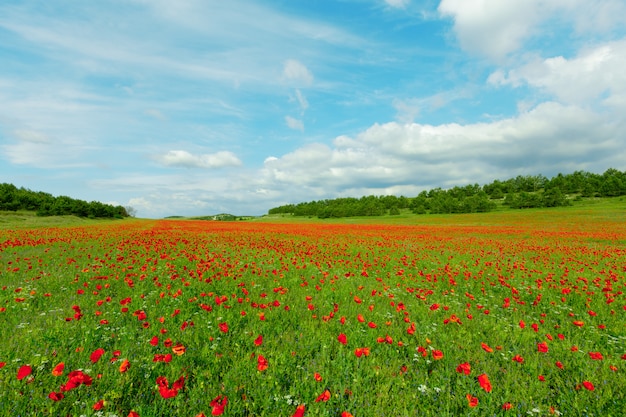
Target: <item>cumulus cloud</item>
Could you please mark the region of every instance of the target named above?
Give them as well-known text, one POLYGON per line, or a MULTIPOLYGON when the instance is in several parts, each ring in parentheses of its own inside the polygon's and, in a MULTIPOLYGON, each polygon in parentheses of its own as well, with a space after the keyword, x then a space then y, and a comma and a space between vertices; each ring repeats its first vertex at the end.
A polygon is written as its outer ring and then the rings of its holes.
POLYGON ((296 85, 303 86, 310 86, 313 82, 314 79, 313 75, 306 66, 297 60, 293 59, 289 59, 284 63, 283 72, 283 77, 289 82, 296 85))
POLYGON ((568 106, 548 101, 519 116, 488 123, 430 125, 413 123, 393 123, 376 124, 354 137, 342 136, 336 138, 332 147, 320 143, 310 144, 278 158, 274 157, 266 160, 262 172, 262 188, 291 190, 285 194, 307 191, 310 195, 338 195, 350 190, 377 190, 381 192, 397 186, 416 191, 436 184, 459 185, 468 182, 489 182, 496 178, 506 179, 513 173, 541 172, 547 175, 587 168, 588 160, 600 166, 621 166, 619 162, 625 152, 620 144, 625 141, 617 126, 604 116, 577 106, 568 106))
POLYGON ((454 20, 453 29, 462 49, 497 59, 519 50, 527 40, 545 35, 545 25, 563 23, 571 26, 578 35, 606 33, 623 24, 623 17, 626 13, 626 4, 620 0, 477 0, 442 0, 438 8, 440 15, 454 20))
POLYGON ((222 151, 210 154, 195 154, 182 150, 172 150, 162 155, 155 156, 154 159, 158 162, 165 166, 191 168, 219 168, 231 166, 238 166, 242 164, 238 157, 230 151, 222 151))
POLYGON ((454 18, 454 30, 463 49, 495 57, 505 55, 519 48, 523 40, 529 35, 532 28, 538 21, 540 17, 539 10, 540 0, 442 0, 438 9, 442 16, 454 18))
POLYGON ((626 40, 622 40, 598 45, 583 50, 576 57, 569 59, 560 56, 544 59, 536 58, 521 67, 512 69, 508 71, 499 70, 491 74, 488 81, 495 85, 509 85, 515 87, 522 85, 528 85, 539 89, 556 97, 563 102, 572 103, 583 105, 604 96, 613 99, 626 96, 626 40))

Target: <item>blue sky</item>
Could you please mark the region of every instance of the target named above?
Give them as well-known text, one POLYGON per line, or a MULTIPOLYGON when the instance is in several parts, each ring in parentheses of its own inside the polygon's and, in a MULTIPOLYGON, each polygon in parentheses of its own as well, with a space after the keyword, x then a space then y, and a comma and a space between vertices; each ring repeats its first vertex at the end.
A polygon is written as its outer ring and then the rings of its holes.
POLYGON ((541 174, 548 176, 582 170, 601 173, 610 168, 626 170, 626 3, 622 0, 232 0, 103 0, 98 2, 5 0, 0 5, 0 182, 80 199, 132 206, 140 217, 226 213, 260 215, 279 205, 334 197, 395 194, 413 197, 423 190, 541 174))

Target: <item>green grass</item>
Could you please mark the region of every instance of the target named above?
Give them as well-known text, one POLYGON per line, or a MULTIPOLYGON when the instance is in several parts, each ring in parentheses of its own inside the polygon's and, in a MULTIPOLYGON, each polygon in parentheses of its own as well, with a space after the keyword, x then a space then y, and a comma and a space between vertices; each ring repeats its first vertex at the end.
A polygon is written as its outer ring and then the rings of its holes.
POLYGON ((550 415, 551 408, 564 415, 621 416, 626 406, 626 328, 625 267, 626 215, 622 201, 603 201, 563 208, 501 211, 486 214, 385 216, 380 218, 318 219, 256 219, 252 221, 216 222, 174 219, 97 221, 72 218, 41 218, 23 213, 6 214, 0 232, 0 348, 0 416, 31 415, 69 416, 98 415, 92 406, 104 399, 103 415, 127 416, 132 409, 142 417, 211 415, 211 400, 222 394, 229 397, 224 416, 293 416, 298 404, 306 404, 306 416, 358 416, 550 415), (165 376, 170 384, 185 375, 185 386, 172 398, 162 398, 156 379, 165 376), (80 370, 93 377, 93 384, 62 391, 71 371, 80 370), (487 374, 494 388, 488 393, 476 381, 479 374, 487 374), (180 356, 164 343, 168 339, 187 348, 180 356), (32 366, 32 374, 18 381, 17 372, 25 364, 32 366), (457 365, 467 362, 472 366, 470 376, 456 372, 457 365), (100 347, 106 353, 94 364, 89 355, 100 347), (259 354, 266 358, 270 366, 261 372, 257 367, 259 354), (66 364, 62 376, 52 376, 52 369, 60 362, 66 364), (172 362, 154 362, 155 355, 172 354, 172 362), (57 402, 47 398, 50 392, 63 392, 65 398, 57 402), (371 355, 356 357, 355 348, 368 347, 371 355), (468 407, 467 394, 479 398, 478 407, 468 407), (327 388, 332 395, 327 402, 315 401, 327 388), (122 374, 118 365, 128 358, 131 368, 122 374), (602 352, 603 360, 592 360, 588 352, 602 352), (537 352, 540 341, 550 346, 547 353, 537 352), (582 387, 585 380, 595 384, 593 392, 582 387), (339 333, 347 336, 346 346, 337 341, 339 333), (264 336, 261 346, 253 344, 258 335, 264 336), (523 364, 511 360, 516 354, 524 358, 523 364), (443 353, 441 360, 432 355, 436 349, 443 353), (509 412, 502 409, 503 403, 513 404, 509 412), (228 323, 227 333, 220 329, 220 323, 228 323))

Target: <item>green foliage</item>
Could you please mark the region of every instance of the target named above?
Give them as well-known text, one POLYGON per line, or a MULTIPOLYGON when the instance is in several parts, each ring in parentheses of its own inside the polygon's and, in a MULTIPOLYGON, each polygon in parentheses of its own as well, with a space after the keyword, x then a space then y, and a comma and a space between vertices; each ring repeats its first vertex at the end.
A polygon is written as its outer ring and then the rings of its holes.
POLYGON ((50 194, 43 192, 36 192, 22 187, 18 188, 15 185, 7 183, 0 183, 0 211, 16 211, 21 210, 34 211, 40 216, 53 216, 72 215, 80 217, 95 218, 124 218, 130 216, 129 211, 134 211, 120 206, 115 206, 95 201, 89 203, 85 201, 64 196, 55 197, 50 194))
POLYGON ((612 168, 601 175, 580 171, 565 175, 559 174, 550 180, 542 175, 521 175, 504 181, 495 179, 492 183, 481 186, 477 184, 455 187, 445 190, 437 188, 422 192, 414 198, 402 196, 370 196, 358 198, 339 198, 285 205, 269 209, 268 214, 288 214, 296 216, 327 218, 336 218, 360 216, 379 216, 387 214, 396 215, 403 209, 409 209, 415 214, 430 214, 481 213, 493 211, 498 207, 497 200, 503 206, 515 209, 554 207, 562 207, 572 205, 571 200, 583 197, 616 197, 626 195, 626 173, 612 168))

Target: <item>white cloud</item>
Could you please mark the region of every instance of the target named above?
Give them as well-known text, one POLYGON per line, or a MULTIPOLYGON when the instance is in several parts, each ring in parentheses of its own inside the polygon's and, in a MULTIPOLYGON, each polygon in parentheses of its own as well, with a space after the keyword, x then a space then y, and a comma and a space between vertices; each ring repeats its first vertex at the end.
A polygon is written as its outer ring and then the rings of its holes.
POLYGON ((442 0, 438 8, 440 15, 454 19, 454 31, 462 48, 468 51, 499 59, 511 53, 519 51, 527 40, 553 34, 551 27, 563 23, 572 27, 578 35, 610 33, 616 27, 623 27, 623 18, 626 14, 626 4, 621 0, 454 0, 442 0))
POLYGON ((301 109, 301 112, 304 113, 309 106, 309 104, 306 98, 302 93, 300 89, 296 89, 295 91, 296 95, 296 99, 301 109))
POLYGON ((402 9, 406 7, 410 2, 410 0, 385 0, 385 3, 390 6, 394 8, 400 8, 402 9))
POLYGON ((289 82, 299 86, 310 86, 313 82, 313 75, 306 66, 297 60, 293 59, 288 59, 290 60, 285 61, 283 69, 283 77, 289 82))
POLYGON ((304 124, 302 120, 296 119, 290 116, 285 116, 285 121, 288 127, 291 129, 297 130, 304 131, 304 124))
POLYGON ((567 59, 561 56, 545 59, 536 58, 523 66, 508 71, 498 70, 489 76, 489 82, 495 85, 510 85, 514 87, 522 85, 529 85, 556 97, 563 102, 585 105, 601 98, 609 99, 609 103, 616 100, 621 101, 626 95, 626 40, 622 40, 594 46, 581 51, 577 56, 571 59, 567 59))
POLYGON ((230 151, 222 151, 210 154, 192 154, 183 150, 172 150, 162 155, 155 156, 154 159, 163 165, 174 167, 197 168, 218 168, 232 166, 238 166, 242 164, 238 157, 230 151))
POLYGON ((397 187, 415 191, 440 184, 459 185, 469 182, 489 182, 496 178, 505 179, 516 174, 541 173, 548 175, 580 169, 590 169, 588 160, 598 167, 623 166, 621 160, 626 154, 620 145, 624 140, 623 135, 610 118, 576 106, 566 106, 556 103, 544 103, 519 116, 488 123, 430 125, 411 123, 404 124, 396 123, 375 124, 354 137, 341 136, 335 139, 333 148, 320 144, 310 144, 280 157, 266 160, 260 179, 259 188, 285 190, 281 193, 295 201, 300 198, 307 201, 318 196, 342 195, 347 190, 368 190, 377 193, 397 187))
POLYGON ((503 56, 518 49, 525 38, 529 36, 532 28, 540 20, 539 7, 542 0, 442 0, 438 9, 442 16, 454 18, 454 30, 463 49, 495 57, 503 56))

